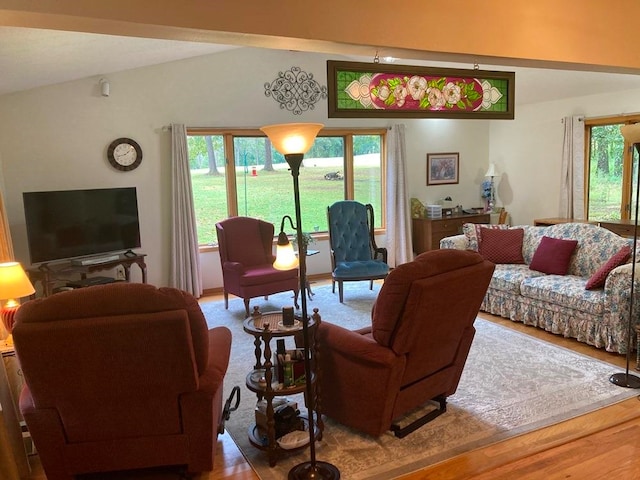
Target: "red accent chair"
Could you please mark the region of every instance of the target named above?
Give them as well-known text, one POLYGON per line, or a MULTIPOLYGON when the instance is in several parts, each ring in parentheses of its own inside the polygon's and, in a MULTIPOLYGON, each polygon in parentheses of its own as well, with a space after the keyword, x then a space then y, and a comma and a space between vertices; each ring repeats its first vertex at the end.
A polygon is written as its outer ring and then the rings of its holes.
POLYGON ((20 408, 38 452, 48 480, 72 480, 75 475, 84 473, 132 470, 142 468, 175 465, 188 472, 212 471, 219 426, 222 420, 223 383, 230 355, 231 333, 225 326, 209 329, 196 299, 188 293, 175 289, 142 284, 115 283, 74 290, 27 302, 18 310, 13 331, 15 346, 26 383, 21 393, 20 408))
POLYGON ((419 255, 414 261, 400 265, 387 276, 372 311, 372 326, 354 332, 323 320, 317 331, 322 413, 343 424, 373 436, 378 436, 390 428, 398 437, 402 437, 446 411, 446 398, 455 392, 475 333, 473 324, 492 276, 494 264, 485 260, 475 251, 434 250, 419 255), (405 414, 431 400, 437 401, 439 408, 404 427, 394 424, 405 414))
POLYGON ((251 298, 273 294, 289 290, 294 292, 294 304, 298 307, 297 299, 299 291, 298 269, 283 271, 277 270, 272 266, 275 259, 273 252, 274 230, 273 224, 255 218, 238 216, 226 219, 216 224, 219 252, 222 270, 225 306, 228 310, 228 297, 229 293, 244 299, 246 317, 250 315, 249 304, 251 298))

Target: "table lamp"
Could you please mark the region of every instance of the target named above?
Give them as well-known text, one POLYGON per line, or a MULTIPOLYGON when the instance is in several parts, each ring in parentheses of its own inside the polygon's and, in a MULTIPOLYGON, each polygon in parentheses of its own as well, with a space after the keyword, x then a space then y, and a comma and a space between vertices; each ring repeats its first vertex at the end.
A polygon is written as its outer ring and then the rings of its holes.
POLYGON ((490 177, 490 193, 488 201, 488 213, 493 213, 495 205, 495 194, 494 177, 498 176, 498 174, 494 163, 490 163, 489 167, 486 173, 485 172, 485 177, 490 177))
POLYGON ((3 324, 9 334, 5 341, 6 345, 12 345, 12 338, 11 334, 14 323, 14 316, 20 305, 18 299, 33 294, 35 290, 22 267, 18 262, 8 262, 4 263, 0 263, 0 300, 7 300, 0 312, 3 324))
MULTIPOLYGON (((298 177, 304 154, 311 148, 318 133, 324 125, 315 123, 292 123, 267 126, 260 128, 268 137, 274 148, 284 156, 290 168, 293 180, 296 226, 291 225, 296 231, 298 245, 303 245, 303 238, 298 177)), ((315 427, 314 412, 315 402, 310 359, 310 341, 308 329, 309 320, 307 310, 306 295, 302 293, 301 299, 304 352, 304 360, 306 383, 306 399, 308 406, 310 447, 310 461, 296 465, 289 471, 288 480, 305 479, 340 479, 340 473, 338 469, 330 463, 317 461, 315 451, 315 427)), ((304 292, 306 285, 306 254, 301 248, 298 255, 299 269, 300 292, 304 292)), ((284 222, 283 218, 279 240, 283 234, 284 222)))
POLYGON ((289 240, 287 235, 284 231, 285 224, 285 220, 288 219, 292 229, 295 229, 291 216, 285 215, 282 220, 276 248, 276 259, 273 265, 276 270, 290 270, 299 267, 299 261, 292 244, 289 240))

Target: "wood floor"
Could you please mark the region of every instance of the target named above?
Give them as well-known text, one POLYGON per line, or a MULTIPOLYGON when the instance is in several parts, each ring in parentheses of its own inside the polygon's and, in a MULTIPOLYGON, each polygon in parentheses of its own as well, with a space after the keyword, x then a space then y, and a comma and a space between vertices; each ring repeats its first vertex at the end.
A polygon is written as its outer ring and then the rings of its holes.
MULTIPOLYGON (((418 472, 404 476, 401 480, 503 480, 566 479, 597 480, 606 478, 617 479, 640 479, 640 397, 634 397, 628 400, 580 417, 470 452, 426 468, 418 472)), ((219 437, 214 470, 199 476, 196 480, 259 480, 229 435, 225 434, 219 437)), ((480 317, 564 347, 611 363, 624 369, 626 359, 622 356, 613 354, 527 326, 487 314, 481 313, 480 317)), ((29 480, 45 480, 41 467, 37 464, 37 457, 33 457, 33 474, 29 480)), ((632 358, 631 373, 639 374, 634 370, 635 364, 632 358)), ((147 479, 161 478, 156 475, 147 479)))

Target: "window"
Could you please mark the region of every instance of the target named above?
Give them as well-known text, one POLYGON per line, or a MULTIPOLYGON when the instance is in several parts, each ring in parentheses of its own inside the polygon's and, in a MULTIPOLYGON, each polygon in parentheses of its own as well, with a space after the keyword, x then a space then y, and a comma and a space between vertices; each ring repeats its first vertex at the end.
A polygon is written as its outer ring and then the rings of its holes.
MULTIPOLYGON (((188 148, 199 245, 217 245, 215 222, 237 215, 259 218, 274 224, 277 232, 284 214, 294 217, 293 180, 284 157, 273 149, 267 137, 260 130, 188 129, 188 148)), ((386 131, 382 129, 369 130, 322 130, 310 151, 305 154, 299 177, 303 230, 310 233, 327 231, 327 207, 337 200, 354 199, 374 207, 376 228, 384 228, 384 159, 386 131)))
POLYGON ((592 220, 613 220, 628 219, 636 212, 631 212, 631 206, 635 204, 635 196, 638 162, 637 158, 629 145, 625 145, 619 126, 640 121, 640 117, 623 116, 585 120, 587 155, 588 163, 586 171, 587 177, 587 219, 592 220))

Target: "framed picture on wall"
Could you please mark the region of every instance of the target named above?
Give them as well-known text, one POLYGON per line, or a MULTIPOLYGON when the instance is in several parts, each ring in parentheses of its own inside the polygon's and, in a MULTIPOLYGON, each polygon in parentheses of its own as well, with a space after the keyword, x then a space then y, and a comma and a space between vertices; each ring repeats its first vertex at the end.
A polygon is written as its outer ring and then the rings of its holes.
POLYGON ((434 153, 432 154, 427 154, 427 185, 459 184, 459 153, 434 153))

